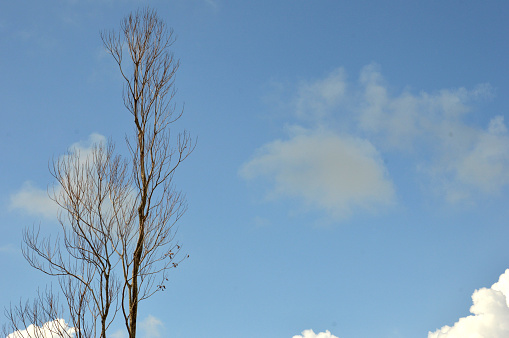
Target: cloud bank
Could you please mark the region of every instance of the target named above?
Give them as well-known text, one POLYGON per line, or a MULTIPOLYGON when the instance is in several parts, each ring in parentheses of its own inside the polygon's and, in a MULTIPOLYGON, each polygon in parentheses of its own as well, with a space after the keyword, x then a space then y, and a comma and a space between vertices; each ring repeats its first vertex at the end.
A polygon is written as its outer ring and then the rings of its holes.
POLYGON ((316 333, 315 334, 313 330, 305 330, 300 334, 302 335, 296 335, 291 338, 338 338, 337 336, 333 335, 327 330, 324 332, 316 333))
POLYGON ((489 288, 482 288, 475 291, 472 296, 473 304, 470 309, 472 315, 461 318, 451 327, 446 325, 434 332, 428 332, 428 338, 478 338, 482 337, 491 338, 500 338, 509 337, 509 268, 500 277, 498 282, 494 284, 489 288))

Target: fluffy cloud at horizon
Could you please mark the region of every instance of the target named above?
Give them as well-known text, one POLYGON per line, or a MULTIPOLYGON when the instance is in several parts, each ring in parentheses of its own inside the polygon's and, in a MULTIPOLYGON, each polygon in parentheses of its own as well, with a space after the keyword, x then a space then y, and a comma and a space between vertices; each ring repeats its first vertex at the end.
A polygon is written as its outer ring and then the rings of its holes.
POLYGON ((434 192, 438 192, 442 199, 451 202, 468 201, 479 194, 494 194, 509 185, 509 135, 502 116, 493 116, 485 128, 477 127, 468 123, 469 113, 475 109, 477 103, 494 96, 492 87, 488 84, 480 84, 473 88, 442 89, 429 93, 423 91, 415 94, 406 89, 397 94, 384 79, 377 64, 369 64, 362 69, 357 82, 348 81, 345 69, 338 68, 322 79, 300 83, 295 90, 295 95, 287 107, 291 107, 296 121, 287 127, 288 139, 269 142, 258 149, 250 160, 244 163, 239 174, 246 179, 262 177, 272 184, 267 196, 298 198, 306 206, 327 211, 329 215, 339 219, 346 217, 357 207, 372 210, 395 202, 399 187, 393 185, 392 174, 380 159, 386 154, 401 153, 415 175, 419 175, 434 192))
POLYGON ((489 288, 482 288, 475 291, 472 296, 473 304, 470 309, 472 315, 461 318, 451 327, 446 325, 436 331, 428 333, 428 338, 468 338, 485 337, 496 338, 509 337, 509 268, 499 277, 501 278, 489 288))
POLYGON ((66 323, 64 319, 56 319, 56 320, 43 324, 42 327, 31 325, 24 330, 14 332, 8 335, 6 338, 23 338, 27 337, 50 338, 58 338, 67 337, 71 338, 74 337, 75 332, 74 328, 72 328, 66 323))
POLYGON ((300 334, 302 335, 296 335, 291 338, 338 338, 338 337, 332 334, 331 333, 331 332, 327 330, 324 332, 316 333, 312 330, 305 330, 300 334))
MULTIPOLYGON (((34 325, 31 325, 24 330, 17 331, 10 334, 5 338, 23 338, 36 336, 42 338, 62 338, 63 336, 71 338, 75 336, 75 329, 70 327, 65 321, 64 319, 59 319, 45 323, 41 328, 34 325)), ((162 333, 164 326, 161 320, 152 315, 148 315, 144 320, 139 322, 139 327, 142 334, 141 337, 152 338, 162 337, 162 333)), ((118 338, 126 338, 127 336, 124 330, 120 329, 115 332, 110 334, 111 337, 118 338)))

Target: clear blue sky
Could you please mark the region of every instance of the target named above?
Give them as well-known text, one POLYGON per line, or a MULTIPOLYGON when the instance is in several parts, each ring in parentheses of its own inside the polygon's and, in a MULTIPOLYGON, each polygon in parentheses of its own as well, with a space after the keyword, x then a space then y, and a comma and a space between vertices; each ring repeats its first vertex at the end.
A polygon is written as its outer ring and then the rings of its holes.
MULTIPOLYGON (((142 305, 140 316, 159 330, 161 337, 281 338, 306 337, 373 338, 422 337, 471 314, 469 322, 455 331, 472 332, 483 319, 470 313, 473 291, 478 290, 474 311, 488 311, 499 322, 508 321, 509 269, 509 80, 509 1, 320 1, 286 0, 258 1, 196 0, 137 1, 132 0, 22 0, 0 2, 0 230, 0 307, 33 295, 50 280, 30 268, 19 251, 23 227, 40 224, 45 234, 59 231, 43 190, 52 183, 47 162, 78 142, 85 148, 93 133, 115 140, 122 150, 124 135, 132 131, 131 116, 122 105, 122 81, 112 58, 104 52, 99 31, 118 28, 121 18, 133 10, 150 4, 178 35, 173 51, 182 62, 176 79, 178 105, 185 103, 185 115, 178 125, 198 137, 198 147, 176 175, 177 185, 188 194, 189 210, 180 223, 179 238, 190 258, 172 273, 167 289, 142 305)), ((508 334, 505 328, 488 327, 483 335, 508 334)), ((441 337, 465 337, 445 328, 441 337)))

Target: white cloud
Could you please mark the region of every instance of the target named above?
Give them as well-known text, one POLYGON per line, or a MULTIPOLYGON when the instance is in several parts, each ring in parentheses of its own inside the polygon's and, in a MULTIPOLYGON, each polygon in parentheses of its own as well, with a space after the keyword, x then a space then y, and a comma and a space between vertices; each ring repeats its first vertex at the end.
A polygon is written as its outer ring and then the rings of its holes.
MULTIPOLYGON (((470 91, 464 88, 454 89, 443 89, 434 93, 421 92, 417 95, 405 90, 401 94, 391 95, 389 88, 382 76, 377 65, 371 64, 362 69, 359 80, 361 87, 360 92, 355 95, 359 100, 352 105, 357 116, 359 129, 364 132, 379 136, 379 141, 389 148, 401 149, 410 148, 417 142, 435 143, 435 147, 443 146, 443 144, 436 144, 437 140, 447 143, 451 141, 449 135, 454 134, 456 142, 469 129, 462 120, 471 109, 470 102, 485 97, 491 96, 492 89, 488 84, 482 84, 470 91)), ((467 140, 461 138, 462 142, 467 140)))
MULTIPOLYGON (((35 186, 32 182, 26 181, 20 189, 20 190, 10 196, 10 209, 20 209, 30 214, 44 217, 50 219, 54 219, 57 215, 58 209, 58 205, 48 196, 48 192, 35 186)), ((69 148, 69 153, 80 153, 80 161, 85 161, 92 154, 93 144, 106 143, 106 138, 102 135, 94 133, 89 136, 88 141, 83 141, 72 144, 69 148)), ((56 187, 57 191, 56 190, 57 195, 59 187, 56 187)), ((61 155, 64 157, 69 155, 61 155)))
POLYGON ((31 325, 24 330, 18 331, 10 334, 5 338, 25 338, 29 337, 50 338, 63 338, 67 337, 69 338, 74 337, 75 329, 68 326, 63 319, 57 319, 50 322, 45 323, 42 327, 31 325))
POLYGON ((30 214, 41 216, 51 219, 56 217, 58 209, 58 205, 49 198, 47 191, 34 186, 30 181, 25 181, 20 190, 10 196, 10 209, 20 209, 30 214))
POLYGON ((428 332, 428 338, 502 338, 509 337, 509 268, 500 277, 498 282, 492 285, 491 288, 482 288, 475 291, 472 296, 473 304, 470 309, 472 315, 461 318, 451 327, 445 326, 433 332, 428 332))
POLYGON ((362 86, 362 94, 356 96, 361 100, 352 106, 358 117, 358 128, 383 149, 388 151, 403 150, 414 155, 422 172, 428 173, 436 191, 441 191, 446 199, 450 201, 467 200, 479 192, 489 194, 497 192, 503 187, 509 185, 509 136, 502 116, 493 117, 487 130, 468 124, 465 119, 472 108, 473 101, 493 97, 493 89, 487 84, 480 84, 470 91, 464 88, 440 90, 434 93, 421 92, 417 95, 404 91, 398 95, 391 95, 389 89, 376 65, 368 65, 362 70, 359 81, 362 86))
POLYGON ((97 144, 106 144, 106 137, 100 134, 96 133, 89 134, 88 140, 84 141, 80 141, 72 144, 69 148, 69 153, 79 153, 81 158, 85 159, 89 158, 92 154, 93 146, 97 144))
POLYGON ((331 332, 327 330, 324 332, 316 333, 315 334, 313 330, 305 330, 300 334, 302 335, 296 335, 291 338, 338 338, 338 337, 330 333, 331 332))
POLYGON ((347 216, 353 208, 371 209, 394 202, 394 189, 378 152, 370 142, 361 139, 348 136, 342 136, 326 130, 308 130, 297 127, 290 129, 291 135, 289 140, 277 140, 263 146, 253 158, 242 166, 240 173, 245 179, 252 179, 259 176, 267 177, 273 182, 274 186, 270 197, 286 196, 299 198, 308 206, 325 210, 335 217, 341 218, 347 216))

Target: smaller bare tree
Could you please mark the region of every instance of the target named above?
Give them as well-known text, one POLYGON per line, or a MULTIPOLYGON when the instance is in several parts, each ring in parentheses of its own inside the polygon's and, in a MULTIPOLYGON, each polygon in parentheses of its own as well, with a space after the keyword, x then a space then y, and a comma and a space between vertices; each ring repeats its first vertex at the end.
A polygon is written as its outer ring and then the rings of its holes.
POLYGON ((58 300, 50 289, 44 292, 38 292, 37 298, 31 303, 27 301, 26 303, 21 302, 17 305, 6 309, 5 313, 8 320, 9 325, 3 325, 2 335, 7 338, 45 338, 50 337, 75 338, 76 329, 69 327, 67 323, 59 317, 66 309, 60 306, 58 300))
MULTIPOLYGON (((119 298, 122 288, 122 284, 115 271, 121 259, 121 234, 131 227, 135 217, 135 212, 132 206, 134 201, 127 162, 114 154, 114 147, 110 144, 95 144, 90 154, 82 154, 72 151, 54 161, 50 170, 57 183, 50 196, 61 207, 58 218, 61 226, 62 237, 52 241, 51 238, 40 238, 38 229, 33 228, 25 230, 23 238, 23 255, 31 266, 49 275, 58 277, 60 289, 64 296, 67 310, 63 313, 56 311, 48 313, 43 319, 53 321, 61 317, 64 313, 69 316, 78 337, 106 337, 106 331, 114 319, 119 307, 119 298)), ((55 298, 49 293, 45 293, 46 303, 53 304, 55 298)), ((41 306, 44 302, 40 299, 35 305, 41 306)), ((19 316, 23 311, 18 307, 16 312, 19 316)), ((13 320, 13 310, 9 316, 13 320)))

